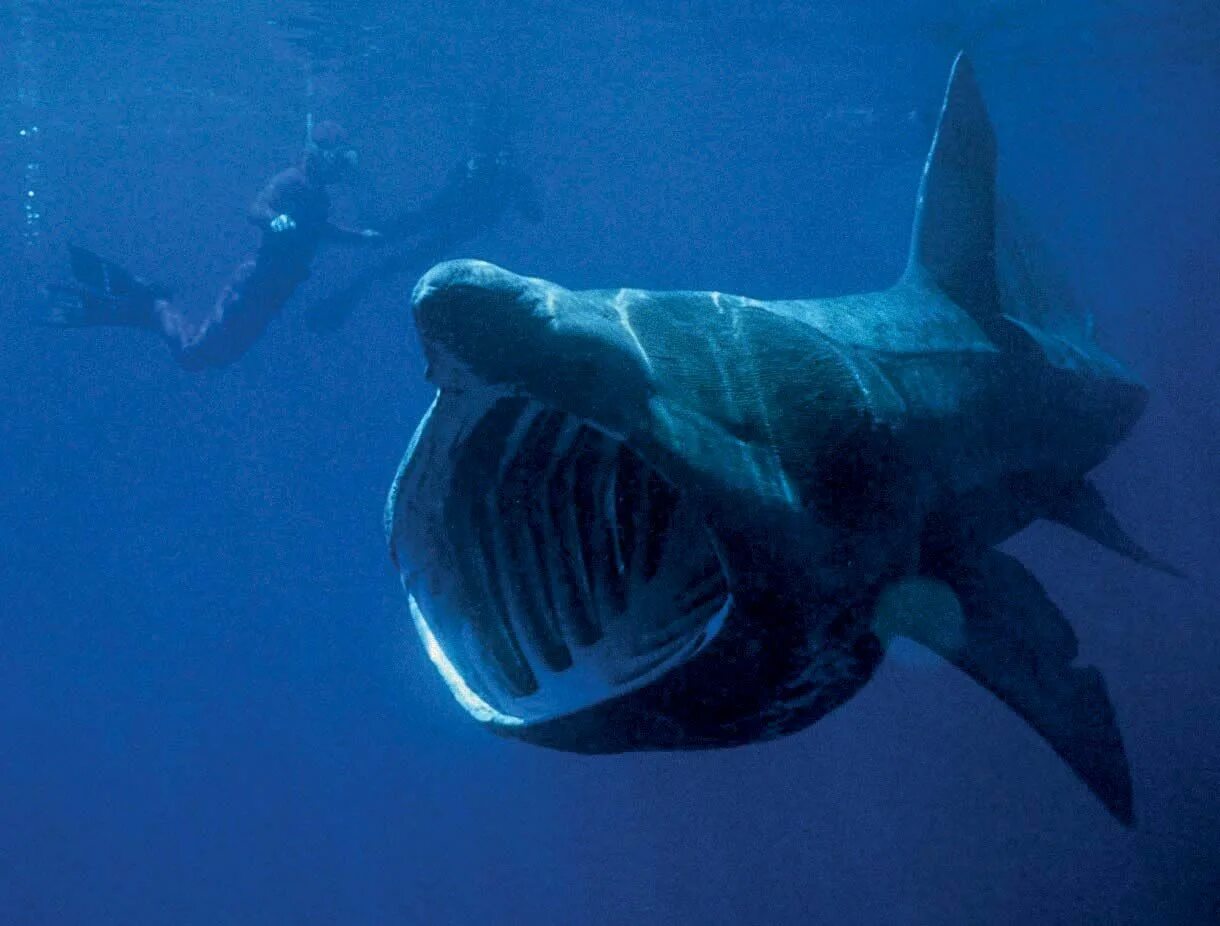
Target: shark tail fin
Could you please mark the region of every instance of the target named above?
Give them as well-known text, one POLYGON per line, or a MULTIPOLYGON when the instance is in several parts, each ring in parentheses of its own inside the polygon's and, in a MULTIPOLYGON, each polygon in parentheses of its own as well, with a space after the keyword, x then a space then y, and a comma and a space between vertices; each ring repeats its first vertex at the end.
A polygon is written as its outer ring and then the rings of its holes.
POLYGON ((1133 825, 1132 780, 1113 709, 1101 674, 1093 667, 1072 665, 1077 655, 1077 640, 1071 626, 1034 577, 1017 560, 991 549, 972 562, 948 565, 939 577, 948 587, 921 579, 916 587, 928 586, 934 591, 904 596, 884 592, 878 606, 878 622, 938 654, 1002 700, 1043 738, 1122 824, 1133 825))
POLYGON ((1004 314, 1053 334, 1089 353, 1098 340, 1095 317, 1083 302, 1062 259, 1011 197, 999 196, 996 205, 996 272, 1000 303, 1004 314))
POLYGON ((905 282, 938 288, 986 327, 999 312, 995 258, 995 201, 996 143, 988 115, 968 58, 959 52, 952 69, 936 132, 926 161, 918 195, 905 282))
POLYGON ((1128 534, 1109 509, 1096 486, 1087 480, 1082 480, 1071 492, 1054 500, 1045 512, 1045 517, 1067 527, 1105 547, 1142 565, 1179 578, 1187 577, 1182 571, 1151 554, 1128 534))

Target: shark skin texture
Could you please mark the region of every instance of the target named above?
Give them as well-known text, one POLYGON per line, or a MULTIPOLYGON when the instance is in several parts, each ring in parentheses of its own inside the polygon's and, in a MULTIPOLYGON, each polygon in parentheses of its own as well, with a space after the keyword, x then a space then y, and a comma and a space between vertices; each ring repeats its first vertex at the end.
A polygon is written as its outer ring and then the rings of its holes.
POLYGON ((822 299, 763 301, 715 292, 575 291, 478 261, 448 261, 429 270, 414 290, 412 310, 437 396, 411 441, 387 502, 385 531, 425 650, 460 704, 494 732, 581 754, 735 746, 794 734, 850 699, 870 679, 895 637, 913 639, 964 671, 1034 727, 1121 823, 1133 820, 1131 779, 1114 711, 1099 671, 1075 664, 1078 644, 1071 627, 1030 571, 995 547, 1038 518, 1054 519, 1145 565, 1169 570, 1124 533, 1086 477, 1126 435, 1143 410, 1147 392, 1117 361, 1083 338, 1045 330, 1005 312, 995 270, 995 142, 970 64, 958 55, 921 183, 908 269, 887 291, 822 299))

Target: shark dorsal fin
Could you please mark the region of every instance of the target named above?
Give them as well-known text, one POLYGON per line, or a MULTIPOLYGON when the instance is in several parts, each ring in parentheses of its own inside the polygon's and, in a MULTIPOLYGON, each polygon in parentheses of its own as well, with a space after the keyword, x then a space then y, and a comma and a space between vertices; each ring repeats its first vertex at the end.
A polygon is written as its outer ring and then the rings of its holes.
POLYGON ((993 131, 969 61, 960 52, 954 63, 936 131, 924 169, 918 196, 905 282, 938 287, 979 322, 988 323, 998 312, 995 260, 995 175, 996 149, 993 131))

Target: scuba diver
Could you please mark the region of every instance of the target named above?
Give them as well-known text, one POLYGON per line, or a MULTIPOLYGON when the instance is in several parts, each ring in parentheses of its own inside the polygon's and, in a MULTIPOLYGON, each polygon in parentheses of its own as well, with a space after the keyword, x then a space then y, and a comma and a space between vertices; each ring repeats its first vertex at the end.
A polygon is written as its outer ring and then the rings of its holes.
POLYGON ((386 241, 416 240, 407 250, 395 253, 361 273, 343 289, 310 305, 306 321, 315 331, 333 331, 341 326, 357 303, 374 284, 416 268, 425 268, 450 254, 452 250, 494 227, 511 209, 532 223, 541 220, 540 196, 532 179, 515 165, 507 122, 500 120, 491 128, 484 127, 478 134, 472 154, 449 171, 443 187, 422 204, 380 225, 386 241))
POLYGON ((341 126, 331 121, 309 123, 305 148, 298 163, 273 176, 251 205, 248 218, 263 234, 258 252, 238 265, 206 316, 195 318, 174 304, 167 288, 135 276, 84 248, 70 247, 72 269, 77 286, 46 286, 47 304, 42 323, 62 327, 123 326, 152 330, 165 338, 180 365, 190 370, 225 366, 237 360, 253 345, 301 283, 308 278, 313 257, 322 243, 376 244, 385 240, 380 231, 345 227, 329 220, 331 204, 326 188, 349 177, 358 159, 341 126))

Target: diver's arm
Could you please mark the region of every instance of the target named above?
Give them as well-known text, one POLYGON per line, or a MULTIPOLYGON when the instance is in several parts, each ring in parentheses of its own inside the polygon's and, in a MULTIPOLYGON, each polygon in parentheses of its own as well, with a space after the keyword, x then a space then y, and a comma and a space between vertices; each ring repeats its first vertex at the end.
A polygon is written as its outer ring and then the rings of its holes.
POLYGON ((388 240, 398 240, 423 234, 444 225, 461 206, 469 174, 466 160, 448 170, 443 186, 420 204, 380 224, 382 230, 388 240))
POLYGON ((384 242, 387 238, 381 232, 370 228, 356 228, 343 225, 328 220, 323 227, 323 236, 326 240, 337 243, 350 244, 376 244, 384 242))
POLYGON ((296 222, 280 208, 287 189, 294 180, 292 168, 277 174, 269 180, 250 205, 247 215, 250 222, 264 232, 292 230, 296 222))

